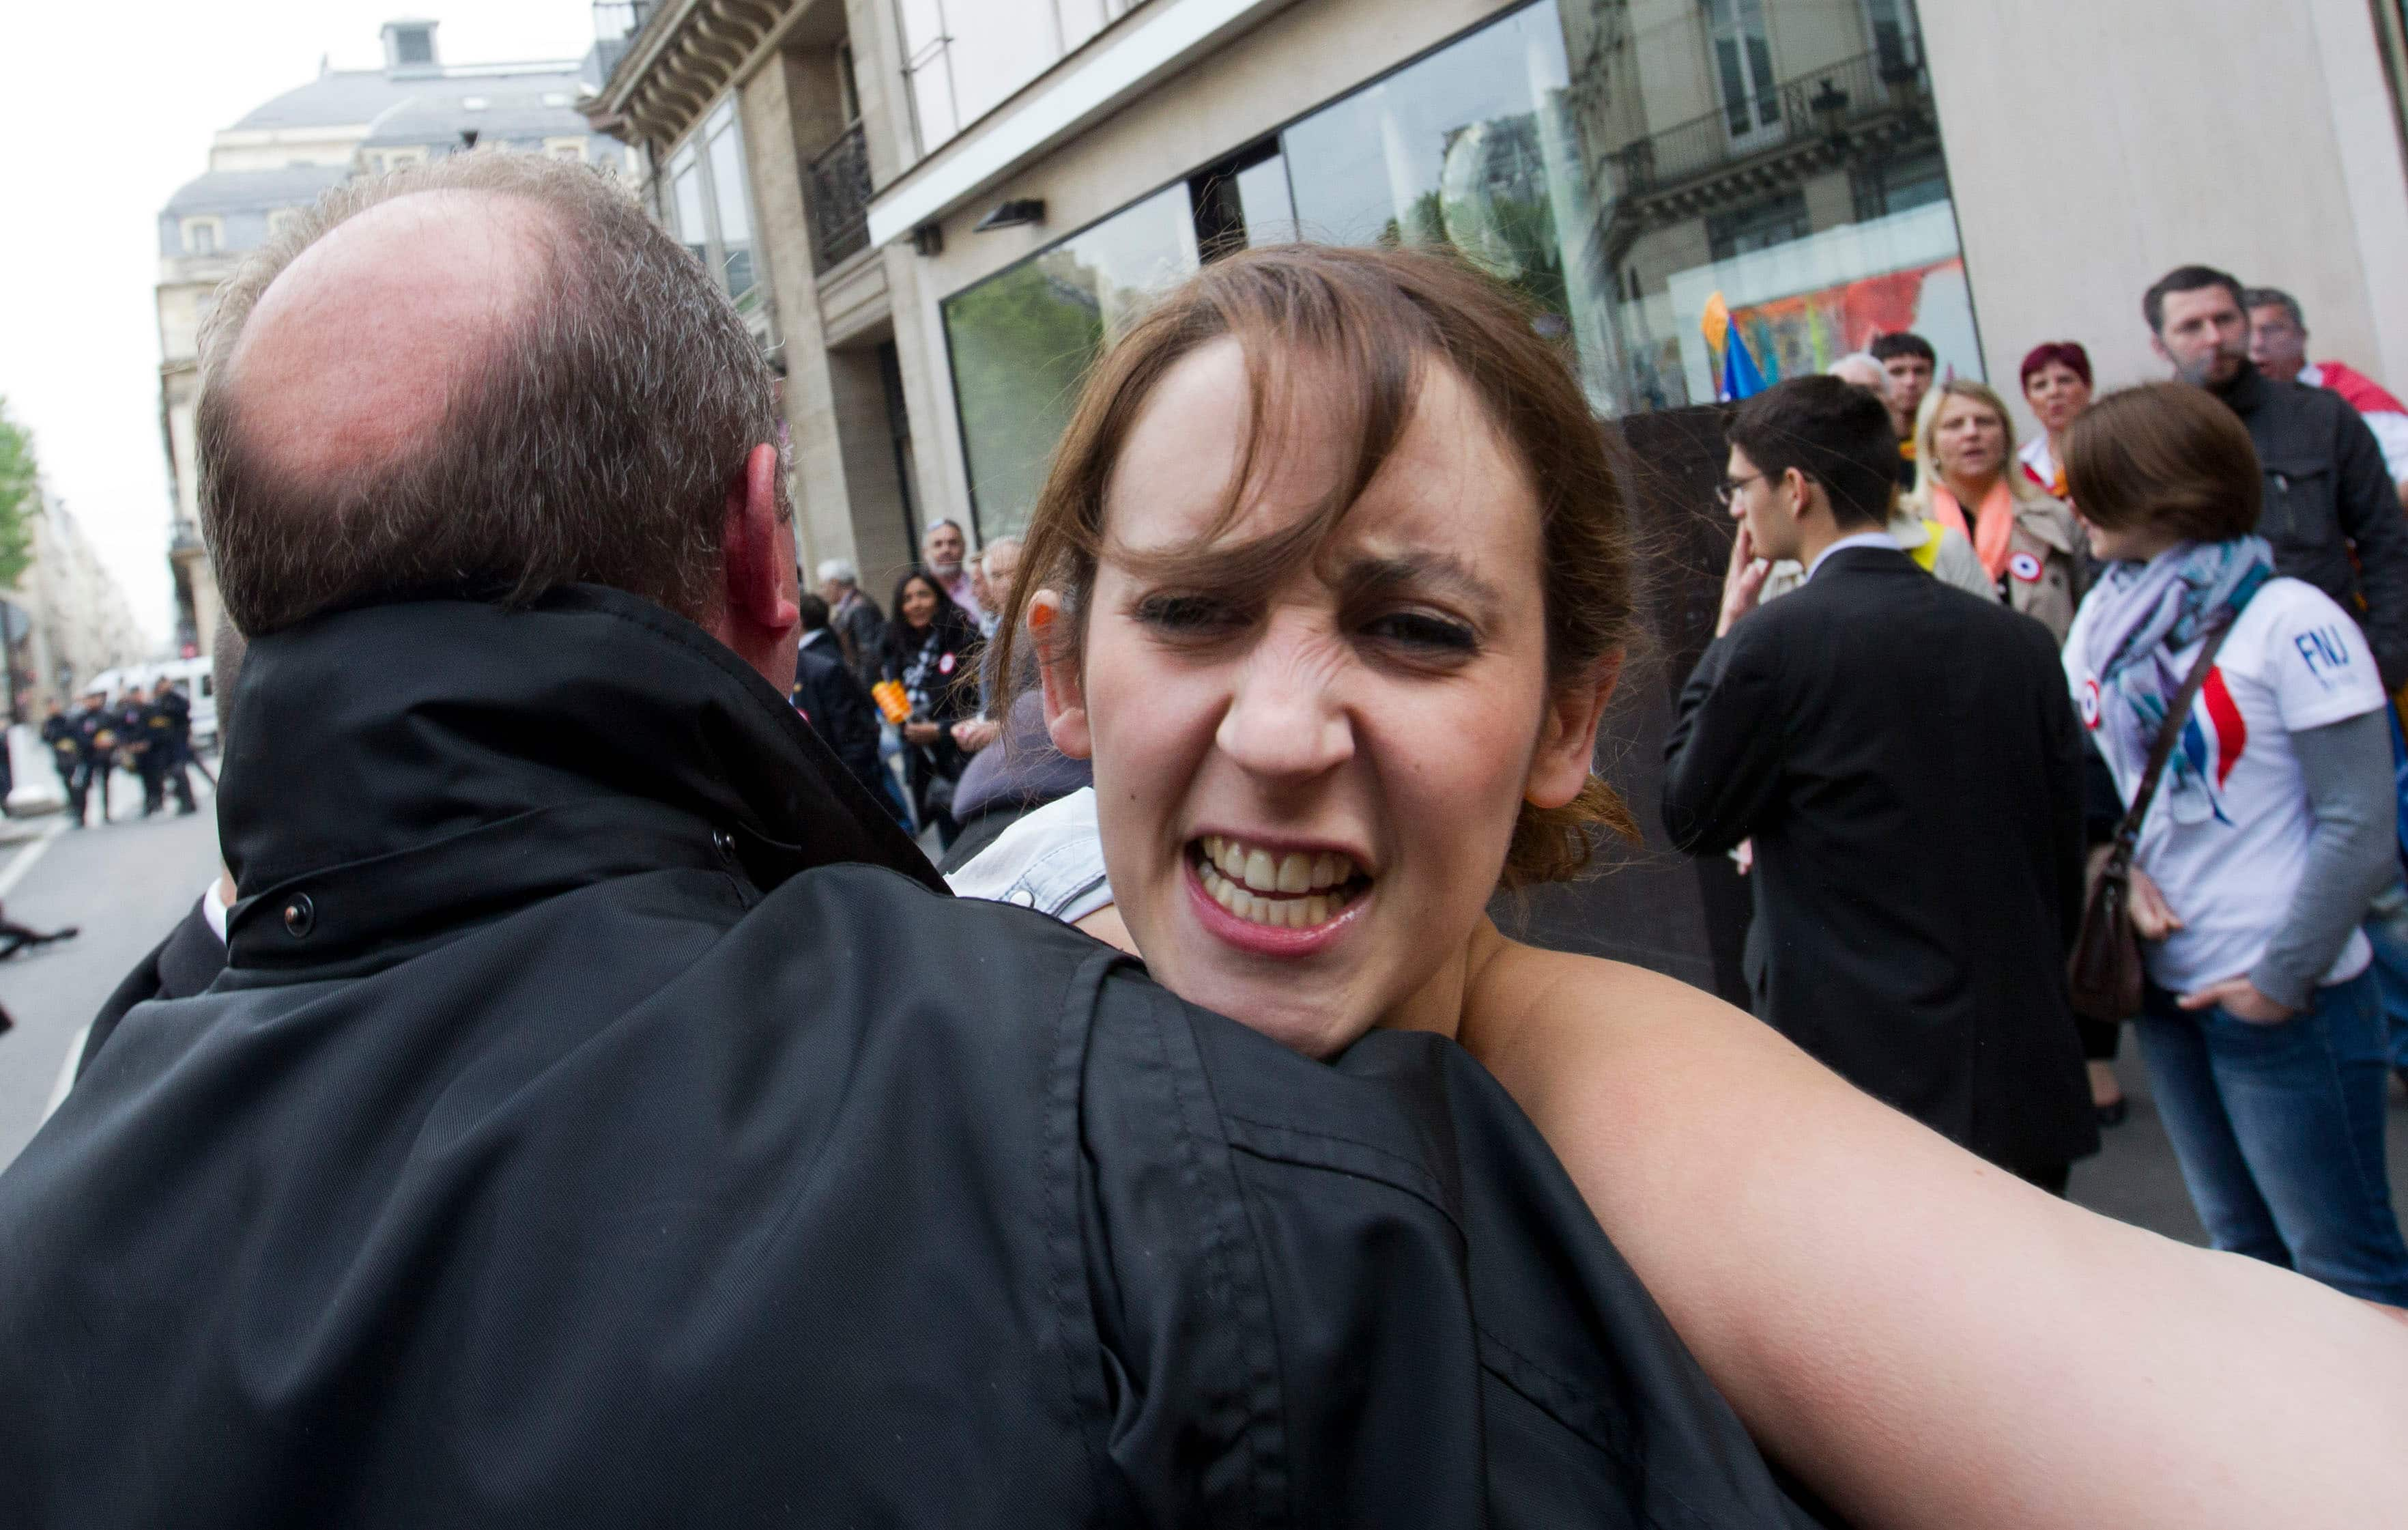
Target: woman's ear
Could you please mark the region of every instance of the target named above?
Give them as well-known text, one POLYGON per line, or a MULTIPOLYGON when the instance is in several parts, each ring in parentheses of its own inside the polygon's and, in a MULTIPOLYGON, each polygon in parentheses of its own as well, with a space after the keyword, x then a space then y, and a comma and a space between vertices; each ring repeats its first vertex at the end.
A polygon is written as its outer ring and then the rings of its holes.
POLYGON ((1529 805, 1550 810, 1569 804, 1579 793, 1590 776, 1601 718, 1617 684, 1624 655, 1617 649, 1598 663, 1586 678, 1555 688, 1550 696, 1524 795, 1529 805))
POLYGON ((1026 629, 1035 648, 1041 683, 1047 729, 1056 748, 1068 758, 1084 759, 1092 756, 1092 738, 1084 706, 1075 642, 1068 641, 1066 606, 1057 593, 1049 588, 1039 588, 1028 600, 1026 629))

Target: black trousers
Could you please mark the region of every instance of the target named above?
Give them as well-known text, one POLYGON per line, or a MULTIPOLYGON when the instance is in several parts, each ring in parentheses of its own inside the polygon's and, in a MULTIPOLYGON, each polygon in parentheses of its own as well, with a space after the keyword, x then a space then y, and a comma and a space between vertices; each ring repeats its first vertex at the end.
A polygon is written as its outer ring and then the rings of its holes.
POLYGON ((79 825, 85 822, 90 794, 94 785, 98 785, 103 823, 109 818, 109 779, 111 762, 84 760, 75 766, 66 779, 70 808, 79 825))
POLYGON ((155 813, 164 805, 166 787, 172 781, 180 811, 187 814, 197 810, 189 779, 187 763, 182 757, 171 754, 161 755, 155 765, 147 752, 142 758, 141 777, 144 789, 144 810, 147 815, 155 813))
POLYGON ((2096 1021, 2078 1017, 2075 1021, 2086 1061, 2113 1061, 2117 1055, 2123 1028, 2120 1023, 2096 1021))

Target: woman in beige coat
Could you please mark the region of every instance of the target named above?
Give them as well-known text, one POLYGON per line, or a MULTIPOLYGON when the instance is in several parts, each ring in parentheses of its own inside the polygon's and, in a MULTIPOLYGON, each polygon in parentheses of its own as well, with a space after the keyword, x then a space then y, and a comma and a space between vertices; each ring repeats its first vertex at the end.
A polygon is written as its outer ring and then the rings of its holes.
POLYGON ((1980 382, 1956 379, 1931 390, 1920 411, 1917 429, 1918 479, 1905 509, 1959 533, 1970 541, 1998 595, 2014 609, 2043 623, 2061 645, 2086 588, 2080 530, 2068 506, 2043 493, 2014 467, 2009 411, 2001 397, 1980 382))

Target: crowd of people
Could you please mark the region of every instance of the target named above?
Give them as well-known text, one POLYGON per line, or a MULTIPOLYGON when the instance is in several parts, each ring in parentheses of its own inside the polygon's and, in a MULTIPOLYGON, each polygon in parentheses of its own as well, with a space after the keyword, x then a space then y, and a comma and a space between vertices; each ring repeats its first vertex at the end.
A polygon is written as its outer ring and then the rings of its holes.
POLYGON ((2004 1167, 2058 1191, 2096 1133, 2079 1115, 2082 1055, 2099 1125, 2127 1115, 2111 1062, 2129 1020, 2196 1207, 2214 1242, 2390 1306, 2408 1304, 2408 1254, 2390 1201, 2384 1148, 2387 1061, 2408 1056, 2393 692, 2407 674, 2408 525, 2373 423, 2400 407, 2337 362, 2308 369, 2297 300, 2189 265, 2149 288, 2142 315, 2175 379, 2094 397, 2088 352, 2072 340, 2033 347, 2020 374, 2040 433, 2014 449, 2006 403, 1981 382, 1933 379, 1933 350, 1914 334, 1889 334, 1823 378, 1786 382, 1739 408, 1723 496, 1737 527, 1717 637, 1685 686, 1668 754, 1665 820, 1676 843, 1701 854, 1745 844, 1756 888, 1747 962, 1758 1015, 1841 1073, 2004 1167), (2127 913, 2146 973, 2133 1014, 2073 1014, 2061 967, 2118 837, 2130 859, 2127 913), (1945 556, 1970 542, 1983 578, 1949 579, 1945 556))
MULTIPOLYGON (((2223 642, 2233 704, 2309 745, 2244 767, 2313 775, 2357 759, 2366 652, 2235 537, 2250 486, 2164 500, 2149 478, 2214 427, 2140 394, 2141 421, 2070 424, 2067 490, 2102 557, 2068 632, 1932 580, 1889 534, 1903 442, 1933 480, 1915 514, 2014 581, 2022 517, 1980 418, 1909 440, 1880 397, 1836 379, 1784 382, 1737 413, 1726 496, 1752 541, 1674 742, 1667 825, 1698 847, 1756 843, 1770 1025, 1657 974, 1511 942, 1484 913, 1495 890, 1570 877, 1633 816, 1592 767, 1634 620, 1635 541, 1617 468, 1563 354, 1500 284, 1433 252, 1284 246, 1215 259, 1142 314, 1088 376, 1015 563, 972 567, 958 528, 936 527, 882 622, 842 569, 800 590, 771 374, 710 274, 609 180, 532 156, 458 156, 334 191, 220 291, 200 360, 201 512, 245 657, 219 686, 231 743, 219 801, 226 873, 194 915, 226 969, 195 989, 170 939, 0 1191, 0 1521, 45 1524, 822 1523, 2231 1526, 2379 1523, 2407 1490, 2408 1328, 2294 1244, 2234 1259, 2088 1215, 2048 1193, 2095 1125, 2083 1092, 2061 948, 2089 817, 2070 669, 2096 667, 2109 777, 2188 643, 2223 642), (966 822, 977 768, 1027 731, 1090 775, 962 863, 956 898, 867 787, 860 690, 892 728, 922 826, 966 822), (1963 822, 1982 876, 1894 859, 1916 917, 1850 879, 1963 822), (1855 1049, 1887 1073, 1853 1082, 1811 1051, 1852 1022, 1933 1033, 1855 1049), (1964 1061, 2003 1047, 2045 1110, 1964 1061), (1822 707, 1868 731, 1805 740, 1793 722, 1822 707), (1927 758, 1880 735, 1910 712, 1927 758), (1770 559, 1803 579, 1765 606, 1770 559)), ((2209 748, 2139 862, 2214 972, 2233 931, 2177 850, 2254 787, 2209 748)), ((2330 934, 2329 898, 2248 968, 2256 999, 2287 1005, 2330 934)), ((2255 882, 2304 859, 2361 872, 2366 833, 2314 789, 2308 849, 2266 842, 2255 882)), ((2153 960, 2153 976, 2247 1023, 2250 993, 2153 960)))
POLYGON ((1030 777, 1051 780, 1060 768, 1019 751, 995 748, 1007 733, 1004 689, 984 664, 1002 608, 1010 598, 1022 544, 1018 537, 997 536, 972 556, 957 522, 934 522, 922 540, 922 562, 905 570, 895 585, 888 614, 860 589, 858 570, 849 559, 828 559, 818 568, 819 590, 801 601, 802 646, 793 700, 836 749, 874 799, 916 833, 931 835, 940 855, 953 850, 965 827, 1004 804, 1024 805, 1030 777), (971 773, 982 756, 989 769, 971 773))
POLYGON ((50 703, 40 732, 66 800, 71 826, 85 828, 96 795, 100 824, 111 822, 111 777, 120 768, 135 772, 141 785, 143 816, 153 816, 163 809, 171 787, 180 815, 197 812, 190 773, 198 767, 192 746, 191 702, 174 680, 163 677, 149 687, 130 686, 122 698, 113 700, 105 689, 88 692, 72 714, 56 699, 50 703))

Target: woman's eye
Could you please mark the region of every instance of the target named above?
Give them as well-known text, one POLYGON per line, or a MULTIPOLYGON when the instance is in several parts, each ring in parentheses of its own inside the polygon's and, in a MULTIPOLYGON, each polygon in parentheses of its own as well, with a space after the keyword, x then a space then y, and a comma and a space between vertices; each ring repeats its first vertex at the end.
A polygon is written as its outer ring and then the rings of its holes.
POLYGON ((1383 615, 1368 624, 1365 629, 1368 635, 1428 654, 1450 656, 1469 654, 1477 650, 1477 636, 1467 624, 1426 613, 1400 612, 1383 615))
POLYGON ((1242 620, 1240 614, 1223 601, 1209 597, 1190 595, 1154 595, 1138 601, 1134 613, 1138 622, 1166 633, 1176 635, 1202 635, 1226 630, 1242 620))

